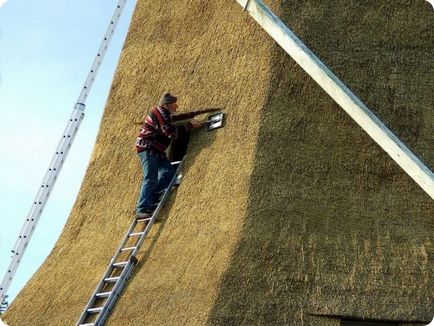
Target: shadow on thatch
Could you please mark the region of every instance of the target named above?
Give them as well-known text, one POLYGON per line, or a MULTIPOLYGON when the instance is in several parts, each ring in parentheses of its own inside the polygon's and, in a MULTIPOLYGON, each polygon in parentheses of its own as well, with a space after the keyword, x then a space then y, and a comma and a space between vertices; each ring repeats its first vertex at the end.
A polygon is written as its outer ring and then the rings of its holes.
MULTIPOLYGON (((274 71, 268 100, 263 109, 254 168, 251 179, 248 211, 241 238, 222 279, 219 294, 207 321, 207 325, 338 325, 340 318, 391 320, 413 322, 429 320, 432 315, 432 269, 423 243, 431 238, 433 203, 395 163, 280 49, 276 49, 273 64, 274 71)), ((417 25, 406 21, 405 16, 420 17, 418 4, 394 6, 391 1, 360 3, 336 1, 336 8, 325 2, 311 2, 309 9, 304 1, 297 6, 283 8, 282 17, 325 62, 365 102, 401 137, 432 164, 433 160, 425 139, 432 139, 432 129, 424 125, 422 120, 432 100, 425 85, 432 85, 432 78, 421 65, 433 43, 421 37, 414 39, 412 35, 424 35, 425 25, 421 24, 417 34, 411 30, 417 25), (379 13, 393 11, 394 21, 386 20, 379 13), (420 42, 420 49, 408 54, 408 47, 420 42), (364 12, 370 23, 359 21, 359 12, 364 12), (395 40, 397 28, 399 24, 401 40, 395 40), (325 27, 324 16, 330 21, 325 27), (348 29, 334 26, 353 26, 348 29), (310 13, 303 16, 303 10, 310 13)), ((424 118, 431 124, 432 118, 424 118)))

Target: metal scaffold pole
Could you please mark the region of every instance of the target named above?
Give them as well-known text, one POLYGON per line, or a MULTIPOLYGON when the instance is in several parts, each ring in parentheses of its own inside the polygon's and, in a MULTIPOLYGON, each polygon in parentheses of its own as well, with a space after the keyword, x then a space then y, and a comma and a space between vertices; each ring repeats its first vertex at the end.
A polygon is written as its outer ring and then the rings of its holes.
POLYGON ((41 185, 33 202, 12 250, 11 262, 0 285, 0 303, 3 302, 11 283, 20 263, 45 206, 51 193, 77 132, 84 117, 85 103, 107 50, 127 0, 119 0, 99 48, 72 112, 60 140, 41 185))

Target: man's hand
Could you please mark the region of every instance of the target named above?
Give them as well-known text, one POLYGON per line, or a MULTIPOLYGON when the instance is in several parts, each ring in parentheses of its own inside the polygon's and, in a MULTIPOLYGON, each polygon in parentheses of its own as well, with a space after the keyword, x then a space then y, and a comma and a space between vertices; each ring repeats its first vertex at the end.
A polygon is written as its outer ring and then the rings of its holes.
POLYGON ((204 124, 203 122, 196 119, 193 119, 189 122, 192 124, 193 128, 194 129, 201 128, 204 124))

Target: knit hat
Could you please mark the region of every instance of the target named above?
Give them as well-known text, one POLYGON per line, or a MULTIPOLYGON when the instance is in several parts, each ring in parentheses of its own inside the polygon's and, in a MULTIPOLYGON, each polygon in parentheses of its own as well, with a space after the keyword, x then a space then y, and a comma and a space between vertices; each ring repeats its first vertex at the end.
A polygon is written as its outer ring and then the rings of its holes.
POLYGON ((177 101, 177 97, 172 95, 169 93, 164 93, 161 97, 159 102, 158 105, 161 106, 168 104, 173 103, 177 101))

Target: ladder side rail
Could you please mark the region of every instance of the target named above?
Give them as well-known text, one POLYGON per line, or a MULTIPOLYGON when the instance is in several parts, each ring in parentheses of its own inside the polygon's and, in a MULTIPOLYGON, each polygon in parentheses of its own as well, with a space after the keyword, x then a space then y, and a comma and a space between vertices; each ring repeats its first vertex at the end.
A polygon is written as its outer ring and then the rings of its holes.
MULTIPOLYGON (((120 279, 117 281, 110 294, 103 306, 103 309, 95 321, 95 326, 103 325, 105 321, 112 309, 112 308, 124 287, 135 265, 133 261, 129 260, 120 275, 120 279)), ((162 208, 169 196, 173 187, 176 182, 179 175, 183 168, 184 160, 182 160, 179 165, 173 177, 162 198, 154 212, 152 218, 148 222, 133 251, 131 252, 130 257, 136 256, 142 244, 146 238, 149 231, 152 227, 162 208)), ((118 256, 122 253, 121 249, 125 246, 129 238, 130 233, 133 231, 137 224, 137 220, 134 220, 129 229, 121 244, 118 248, 115 254, 111 260, 107 269, 89 300, 76 325, 77 326, 81 325, 85 320, 88 314, 87 309, 91 307, 95 301, 96 295, 100 290, 104 284, 104 280, 113 270, 113 265, 116 261, 118 256)))
MULTIPOLYGON (((87 315, 87 310, 92 306, 96 299, 96 294, 100 292, 105 282, 104 280, 111 274, 114 269, 113 265, 116 261, 120 254, 122 253, 121 250, 125 245, 129 239, 129 234, 133 231, 137 224, 135 219, 131 224, 126 234, 118 248, 114 256, 112 257, 106 270, 92 294, 85 307, 76 325, 80 325, 86 319, 87 315)), ((115 292, 117 288, 118 280, 116 284, 111 291, 112 293, 107 300, 108 302, 115 292)), ((132 262, 128 260, 128 264, 124 268, 119 277, 123 277, 122 276, 125 270, 132 262)))
MULTIPOLYGON (((27 228, 28 228, 28 224, 32 224, 34 217, 37 213, 35 213, 43 203, 46 198, 49 191, 47 187, 41 187, 46 184, 53 174, 58 174, 57 169, 59 159, 60 161, 59 155, 54 154, 48 169, 42 181, 41 186, 38 191, 33 203, 30 209, 24 224, 19 234, 20 235, 24 235, 27 228)), ((56 149, 56 153, 64 151, 65 143, 71 141, 75 135, 82 118, 83 118, 83 113, 79 111, 74 110, 71 115, 62 137, 56 149), (72 137, 66 137, 70 135, 72 137)), ((12 252, 16 251, 19 245, 20 237, 18 237, 14 246, 12 252)))
MULTIPOLYGON (((50 194, 50 190, 54 185, 56 181, 64 162, 63 155, 67 155, 79 125, 83 119, 84 113, 79 111, 79 115, 75 114, 70 120, 72 120, 76 123, 67 127, 54 155, 37 196, 31 208, 24 224, 21 232, 12 251, 15 256, 22 255, 24 249, 27 245, 34 231, 47 202, 50 194)), ((18 268, 19 259, 12 268, 18 268)))
POLYGON ((10 264, 0 285, 0 300, 3 300, 15 275, 28 244, 38 223, 43 210, 48 200, 52 188, 56 181, 65 160, 57 154, 60 150, 65 153, 63 157, 67 155, 84 115, 84 114, 79 105, 73 112, 62 137, 57 147, 56 152, 53 157, 48 170, 43 179, 43 182, 31 207, 21 230, 12 251, 13 256, 10 264), (74 124, 70 124, 71 120, 73 120, 74 124), (71 137, 63 137, 65 135, 71 137))
MULTIPOLYGON (((120 245, 119 245, 117 250, 114 256, 111 258, 110 265, 114 264, 122 253, 121 249, 125 246, 129 239, 129 235, 135 228, 137 224, 137 222, 135 219, 130 225, 130 226, 126 234, 122 240, 120 245)), ((109 268, 108 267, 107 272, 109 272, 109 268)))
POLYGON ((107 51, 108 47, 121 16, 124 8, 126 4, 127 0, 119 0, 116 7, 106 31, 102 40, 96 56, 91 66, 90 70, 86 79, 83 87, 78 98, 77 103, 85 103, 98 71, 101 65, 103 59, 107 51))
MULTIPOLYGON (((44 177, 36 197, 30 210, 27 218, 19 235, 24 235, 28 233, 29 226, 35 222, 35 218, 44 208, 50 194, 50 188, 52 188, 59 174, 64 162, 64 158, 67 154, 75 137, 79 126, 84 116, 83 110, 75 109, 72 114, 64 131, 61 139, 57 147, 45 176, 44 177)), ((13 251, 16 251, 20 238, 18 238, 13 251)))
POLYGON ((77 323, 77 326, 84 321, 87 315, 87 309, 92 306, 96 298, 96 294, 101 290, 104 283, 104 279, 110 275, 114 268, 113 265, 116 261, 119 256, 122 252, 121 250, 129 240, 129 235, 135 228, 137 224, 137 220, 133 220, 126 234, 122 240, 115 253, 112 257, 108 266, 97 286, 93 292, 84 309, 77 323))
POLYGON ((97 298, 96 299, 96 294, 101 290, 103 285, 104 285, 104 280, 106 277, 106 275, 110 274, 113 270, 114 269, 111 263, 110 263, 103 276, 95 289, 92 293, 92 294, 85 307, 81 314, 79 319, 76 324, 76 326, 82 324, 85 320, 88 314, 87 309, 88 309, 93 306, 93 305, 97 298))
POLYGON ((177 168, 175 173, 163 196, 153 214, 151 219, 148 223, 144 231, 144 234, 142 234, 136 246, 136 247, 130 255, 135 256, 138 252, 148 233, 158 216, 159 215, 162 208, 165 204, 178 177, 178 176, 182 170, 184 163, 185 159, 183 159, 177 168))
MULTIPOLYGON (((121 273, 120 278, 114 287, 111 294, 108 299, 103 310, 96 320, 96 325, 103 325, 106 319, 110 313, 117 299, 120 295, 135 265, 130 259, 127 264, 121 273)), ((175 181, 176 181, 178 175, 176 172, 164 194, 163 198, 158 205, 151 219, 146 226, 136 245, 136 247, 131 254, 131 256, 135 256, 139 251, 141 246, 146 238, 156 219, 161 209, 164 204, 164 201, 168 196, 175 181)), ((179 166, 177 170, 179 170, 179 166)))
MULTIPOLYGON (((68 124, 58 145, 43 181, 35 199, 31 207, 27 218, 19 235, 27 235, 29 226, 37 222, 36 218, 43 209, 48 199, 50 192, 49 188, 54 185, 63 163, 63 153, 69 151, 71 141, 73 140, 76 134, 76 131, 83 118, 84 114, 83 112, 74 110, 73 114, 69 120, 75 120, 75 124, 68 124), (62 152, 62 155, 57 154, 62 152), (71 137, 64 137, 67 135, 71 137)), ((20 238, 18 237, 15 248, 19 247, 20 238)))
POLYGON ((111 312, 113 307, 123 290, 130 276, 135 265, 132 261, 129 261, 127 265, 121 273, 119 281, 115 285, 112 291, 112 293, 107 300, 104 306, 105 306, 95 321, 96 325, 104 325, 105 321, 111 312))
MULTIPOLYGON (((168 198, 180 172, 182 170, 184 161, 181 161, 172 179, 156 209, 153 214, 152 218, 147 224, 135 247, 130 256, 135 256, 140 249, 149 232, 153 225, 161 210, 168 198)), ((129 275, 123 273, 128 269, 126 268, 132 269, 134 266, 133 261, 129 260, 127 265, 122 272, 120 276, 120 279, 112 291, 112 293, 106 302, 112 302, 112 297, 118 294, 119 288, 118 283, 123 282, 125 283, 129 275)), ((124 244, 119 247, 117 254, 119 254, 124 244)), ((130 233, 133 228, 130 228, 129 232, 125 238, 127 239, 130 233)), ((116 261, 114 260, 109 264, 111 265, 116 261)), ((113 302, 111 305, 115 304, 113 302)))
POLYGON ((369 136, 414 180, 430 197, 434 199, 434 174, 419 158, 386 127, 374 113, 331 72, 308 48, 261 0, 236 0, 283 49, 332 97, 369 136))
MULTIPOLYGON (((127 0, 119 0, 116 7, 97 54, 91 67, 83 88, 74 107, 73 115, 77 109, 83 111, 85 106, 85 102, 95 79, 96 73, 97 73, 107 50, 115 29, 118 23, 127 0)), ((14 254, 12 261, 8 269, 0 286, 0 300, 4 300, 7 291, 14 276, 20 260, 15 257, 22 256, 27 245, 30 240, 30 236, 26 236, 26 241, 22 242, 21 234, 32 234, 36 226, 36 223, 26 223, 29 222, 37 222, 37 221, 42 213, 42 209, 38 210, 32 206, 30 214, 36 218, 31 217, 26 220, 14 247, 14 251, 18 252, 18 255, 14 254)), ((56 168, 56 179, 66 157, 64 154, 59 168, 56 168)), ((50 193, 50 191, 41 193, 41 197, 47 200, 50 193)), ((38 203, 43 201, 40 201, 38 196, 34 202, 38 203)), ((79 123, 74 133, 76 133, 80 123, 79 123)), ((68 147, 69 148, 72 143, 72 138, 68 147)), ((63 146, 63 136, 61 140, 63 146)), ((79 119, 80 122, 83 119, 79 119)), ((70 121, 68 121, 68 126, 70 121)))
MULTIPOLYGON (((122 272, 120 276, 120 280, 116 284, 114 288, 105 305, 107 305, 103 310, 97 320, 96 325, 103 325, 104 321, 108 316, 112 309, 112 308, 124 287, 135 265, 130 259, 122 272)), ((161 210, 168 198, 181 170, 182 170, 183 164, 184 161, 181 161, 172 179, 156 209, 153 214, 151 219, 146 226, 136 245, 136 248, 132 251, 131 256, 135 256, 140 249, 149 232, 153 225, 161 210)))
POLYGON ((87 315, 87 309, 92 306, 96 298, 96 294, 101 290, 104 283, 104 279, 110 275, 114 268, 113 265, 116 261, 120 254, 122 253, 121 250, 125 245, 129 239, 129 235, 136 226, 137 223, 135 219, 131 224, 126 234, 122 240, 121 243, 116 251, 115 255, 112 257, 108 266, 97 286, 93 292, 84 309, 77 323, 77 325, 81 324, 85 319, 87 315))

